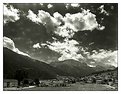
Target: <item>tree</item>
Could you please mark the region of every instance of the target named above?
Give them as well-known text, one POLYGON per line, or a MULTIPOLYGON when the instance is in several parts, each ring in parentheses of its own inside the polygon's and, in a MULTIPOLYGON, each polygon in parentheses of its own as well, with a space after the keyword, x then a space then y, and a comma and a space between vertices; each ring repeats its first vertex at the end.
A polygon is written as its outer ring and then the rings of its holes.
POLYGON ((37 87, 38 85, 39 87, 39 83, 40 85, 39 79, 36 78, 34 81, 37 87))
POLYGON ((25 78, 28 78, 28 72, 24 69, 18 69, 17 71, 16 69, 15 78, 16 79, 18 80, 18 86, 20 86, 20 82, 25 78))

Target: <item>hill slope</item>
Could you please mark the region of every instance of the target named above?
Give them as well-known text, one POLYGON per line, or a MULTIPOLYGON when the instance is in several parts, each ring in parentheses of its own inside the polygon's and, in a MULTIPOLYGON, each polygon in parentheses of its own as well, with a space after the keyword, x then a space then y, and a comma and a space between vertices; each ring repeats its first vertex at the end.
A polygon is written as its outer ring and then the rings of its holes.
POLYGON ((84 63, 83 63, 73 60, 69 59, 71 60, 67 60, 58 62, 54 62, 50 63, 50 65, 63 71, 67 72, 70 76, 74 76, 77 77, 87 75, 94 72, 95 70, 92 68, 86 65, 88 64, 84 63))
POLYGON ((17 69, 18 70, 26 70, 28 74, 28 78, 35 78, 48 79, 55 78, 58 73, 60 75, 65 74, 63 72, 51 66, 50 65, 40 61, 29 58, 29 57, 18 54, 6 48, 4 48, 3 51, 3 68, 4 80, 5 78, 10 79, 10 78, 13 79, 15 77, 17 69))
POLYGON ((89 75, 89 74, 101 71, 105 70, 109 69, 108 68, 101 66, 97 65, 99 66, 93 67, 89 67, 86 63, 77 61, 70 59, 68 60, 61 61, 57 62, 54 62, 50 63, 50 65, 56 68, 58 68, 58 69, 67 73, 71 76, 73 76, 77 77, 89 75))

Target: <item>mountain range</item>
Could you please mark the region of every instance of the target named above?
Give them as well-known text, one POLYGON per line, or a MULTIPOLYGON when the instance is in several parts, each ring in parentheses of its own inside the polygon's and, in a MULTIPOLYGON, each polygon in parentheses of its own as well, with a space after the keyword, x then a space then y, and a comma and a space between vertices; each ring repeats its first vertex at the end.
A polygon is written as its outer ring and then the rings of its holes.
POLYGON ((100 71, 107 70, 111 68, 112 69, 114 69, 114 67, 109 67, 99 66, 99 65, 95 67, 91 67, 89 66, 84 62, 80 62, 72 59, 61 61, 52 62, 49 64, 48 64, 45 62, 44 62, 37 60, 33 59, 30 57, 24 56, 16 53, 7 48, 4 47, 3 50, 3 69, 4 79, 11 79, 15 78, 16 72, 18 70, 26 70, 28 74, 28 78, 34 79, 33 78, 47 79, 51 79, 56 78, 57 75, 64 76, 68 76, 79 77, 84 76, 100 71))
POLYGON ((60 71, 65 71, 67 73, 71 76, 79 77, 88 75, 92 73, 105 70, 114 69, 116 69, 112 66, 104 66, 106 67, 98 65, 94 67, 87 66, 89 65, 82 61, 83 62, 81 62, 71 59, 68 60, 61 61, 57 62, 54 62, 50 63, 50 65, 56 68, 62 70, 60 71))

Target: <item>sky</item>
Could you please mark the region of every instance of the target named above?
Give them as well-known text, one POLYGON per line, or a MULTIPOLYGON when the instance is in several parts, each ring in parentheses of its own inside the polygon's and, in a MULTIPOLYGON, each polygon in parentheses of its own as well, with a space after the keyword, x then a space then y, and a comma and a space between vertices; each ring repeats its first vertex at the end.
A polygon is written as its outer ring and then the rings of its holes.
POLYGON ((89 66, 94 67, 98 65, 110 65, 117 66, 117 62, 118 40, 118 5, 115 3, 80 3, 45 3, 12 3, 8 4, 8 3, 3 5, 4 9, 4 13, 3 15, 4 19, 3 24, 4 22, 3 31, 3 38, 4 42, 3 46, 6 47, 15 52, 41 61, 45 61, 47 63, 58 61, 68 60, 69 59, 73 59, 80 62, 84 62, 88 64, 89 66))

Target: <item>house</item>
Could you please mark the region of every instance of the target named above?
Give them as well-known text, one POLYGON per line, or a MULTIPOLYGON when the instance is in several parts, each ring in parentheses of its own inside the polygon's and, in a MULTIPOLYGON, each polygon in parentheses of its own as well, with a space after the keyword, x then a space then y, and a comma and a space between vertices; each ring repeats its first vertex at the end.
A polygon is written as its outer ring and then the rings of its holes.
POLYGON ((14 79, 4 79, 3 86, 4 88, 9 87, 17 87, 18 85, 18 81, 14 79))
POLYGON ((51 80, 39 80, 40 84, 39 86, 44 87, 50 86, 52 82, 51 80))
POLYGON ((63 80, 56 80, 52 82, 53 85, 51 86, 56 87, 60 87, 63 86, 61 87, 66 86, 66 84, 63 80))
POLYGON ((103 81, 101 77, 97 77, 96 80, 96 84, 102 84, 102 80, 103 81))
POLYGON ((96 84, 102 84, 102 80, 101 79, 97 79, 99 80, 96 80, 96 84))

